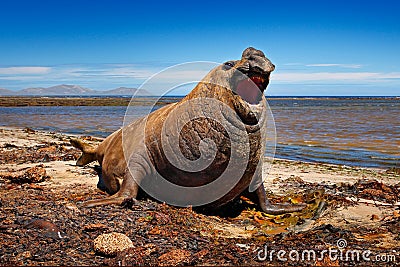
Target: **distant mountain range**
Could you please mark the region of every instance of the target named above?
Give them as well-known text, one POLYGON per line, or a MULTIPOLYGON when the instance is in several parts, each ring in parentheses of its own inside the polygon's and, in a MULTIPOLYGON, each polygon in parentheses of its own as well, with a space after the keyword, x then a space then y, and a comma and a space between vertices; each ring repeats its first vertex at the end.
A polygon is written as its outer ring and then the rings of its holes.
POLYGON ((36 87, 28 88, 16 91, 0 88, 0 96, 89 96, 87 95, 96 96, 104 96, 108 95, 113 96, 131 95, 135 94, 138 96, 151 96, 152 94, 145 90, 135 88, 121 87, 114 89, 102 91, 83 87, 76 85, 67 85, 63 84, 49 87, 36 87))

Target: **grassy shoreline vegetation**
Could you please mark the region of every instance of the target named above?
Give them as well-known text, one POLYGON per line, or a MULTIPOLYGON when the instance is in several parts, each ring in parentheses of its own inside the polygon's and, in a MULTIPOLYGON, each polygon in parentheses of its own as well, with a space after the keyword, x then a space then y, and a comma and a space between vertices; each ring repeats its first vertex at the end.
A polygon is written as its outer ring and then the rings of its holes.
MULTIPOLYGON (((35 106, 126 106, 130 104, 133 105, 145 105, 154 104, 154 99, 159 98, 157 105, 162 105, 173 102, 179 101, 183 96, 170 96, 166 97, 150 96, 149 97, 141 96, 133 98, 130 96, 84 96, 86 97, 78 96, 29 96, 0 96, 0 107, 12 107, 35 106)), ((390 96, 386 97, 368 97, 370 96, 361 97, 357 96, 353 97, 318 97, 308 96, 300 97, 296 96, 290 97, 280 97, 267 97, 267 100, 289 100, 287 99, 310 100, 347 100, 351 99, 355 100, 360 99, 374 99, 378 100, 383 99, 398 99, 399 97, 390 96)))
MULTIPOLYGON (((12 107, 35 106, 119 106, 138 105, 147 105, 154 104, 155 97, 138 97, 131 99, 131 97, 65 97, 32 97, 24 96, 10 97, 0 97, 0 106, 5 107, 12 107)), ((157 105, 163 105, 171 102, 172 101, 178 101, 178 98, 169 98, 168 100, 160 99, 157 103, 157 105)))

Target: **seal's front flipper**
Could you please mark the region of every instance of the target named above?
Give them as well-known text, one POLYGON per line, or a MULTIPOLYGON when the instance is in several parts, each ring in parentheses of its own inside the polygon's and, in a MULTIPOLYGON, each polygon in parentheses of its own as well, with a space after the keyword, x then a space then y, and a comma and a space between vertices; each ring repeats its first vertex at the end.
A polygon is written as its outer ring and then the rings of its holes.
POLYGON ((82 154, 75 164, 78 166, 83 166, 97 160, 96 155, 96 151, 94 147, 78 139, 71 139, 70 141, 71 145, 81 150, 82 152, 82 154))
POLYGON ((273 215, 278 215, 287 213, 298 212, 303 210, 307 205, 305 204, 295 204, 297 205, 285 203, 286 204, 274 204, 270 203, 266 196, 265 190, 263 185, 261 184, 254 193, 255 193, 258 199, 258 202, 262 210, 266 213, 273 215))
POLYGON ((266 198, 266 202, 264 204, 260 203, 260 205, 263 211, 268 214, 274 215, 278 215, 287 213, 298 212, 303 210, 307 205, 305 204, 290 204, 286 203, 282 204, 271 204, 266 198))
POLYGON ((135 201, 138 193, 139 187, 135 180, 132 177, 129 170, 127 170, 121 186, 118 192, 113 195, 108 197, 104 199, 99 199, 87 201, 83 203, 84 208, 85 207, 92 207, 112 204, 116 205, 120 205, 128 198, 132 200, 133 201, 135 201))
POLYGON ((89 208, 97 206, 109 205, 112 204, 116 205, 120 205, 128 198, 132 200, 130 201, 138 201, 135 199, 137 196, 138 188, 139 188, 137 184, 135 183, 130 189, 126 191, 121 187, 121 189, 115 194, 106 198, 87 201, 83 203, 83 206, 89 208))
POLYGON ((84 207, 91 208, 97 206, 109 205, 112 204, 117 205, 121 205, 125 199, 125 197, 117 196, 114 195, 104 199, 92 200, 84 202, 82 206, 84 207))

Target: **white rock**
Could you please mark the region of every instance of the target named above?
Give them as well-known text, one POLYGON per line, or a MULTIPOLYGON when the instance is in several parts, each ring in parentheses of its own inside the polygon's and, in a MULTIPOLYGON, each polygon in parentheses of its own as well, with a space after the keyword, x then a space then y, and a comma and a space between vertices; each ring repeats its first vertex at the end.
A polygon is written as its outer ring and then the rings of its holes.
POLYGON ((97 237, 94 241, 94 250, 98 253, 105 254, 103 255, 110 256, 115 256, 117 253, 129 248, 133 247, 133 244, 131 240, 125 235, 121 233, 111 232, 113 233, 103 234, 97 237))

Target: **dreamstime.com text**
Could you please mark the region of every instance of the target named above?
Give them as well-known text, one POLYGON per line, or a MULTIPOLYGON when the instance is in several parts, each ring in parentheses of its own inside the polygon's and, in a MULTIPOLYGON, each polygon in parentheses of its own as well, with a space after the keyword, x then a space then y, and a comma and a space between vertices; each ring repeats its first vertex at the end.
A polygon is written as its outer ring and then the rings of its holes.
POLYGON ((287 250, 279 249, 281 250, 272 249, 266 245, 264 247, 257 250, 257 259, 260 261, 267 261, 296 262, 300 262, 304 261, 311 262, 319 261, 321 262, 328 259, 332 262, 338 261, 347 262, 379 262, 392 263, 396 262, 396 255, 397 251, 395 250, 385 253, 375 253, 369 250, 365 250, 351 249, 347 248, 347 241, 344 239, 338 239, 335 247, 322 250, 318 249, 305 249, 299 250, 295 249, 287 250))

